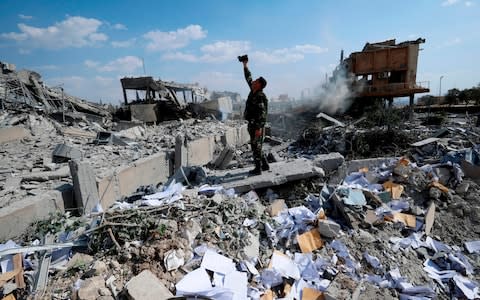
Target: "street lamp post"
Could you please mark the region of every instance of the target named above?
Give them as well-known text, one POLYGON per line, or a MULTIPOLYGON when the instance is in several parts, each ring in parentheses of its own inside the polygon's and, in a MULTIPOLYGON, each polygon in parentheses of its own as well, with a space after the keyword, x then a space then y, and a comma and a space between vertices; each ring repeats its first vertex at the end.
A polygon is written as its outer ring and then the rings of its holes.
POLYGON ((439 82, 440 80, 439 85, 439 98, 441 95, 441 88, 442 80, 444 76, 442 76, 444 75, 440 76, 440 78, 439 82))

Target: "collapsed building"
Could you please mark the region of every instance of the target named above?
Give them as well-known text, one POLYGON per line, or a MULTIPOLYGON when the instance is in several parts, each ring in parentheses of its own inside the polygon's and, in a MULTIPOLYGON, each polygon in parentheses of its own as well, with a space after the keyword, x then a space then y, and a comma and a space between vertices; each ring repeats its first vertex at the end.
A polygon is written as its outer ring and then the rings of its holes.
POLYGON ((211 100, 207 99, 207 93, 206 89, 201 87, 197 84, 183 84, 159 80, 155 80, 149 76, 148 77, 126 78, 122 78, 121 82, 124 98, 124 105, 131 120, 136 120, 149 123, 155 123, 167 120, 173 120, 182 117, 192 116, 193 113, 197 116, 212 114, 222 119, 224 114, 232 114, 232 99, 228 97, 220 97, 211 100), (133 99, 128 97, 131 91, 135 92, 133 99), (142 97, 139 95, 139 90, 142 97))
MULTIPOLYGON (((271 170, 258 176, 247 176, 252 160, 246 123, 231 120, 184 118, 150 125, 129 122, 124 128, 107 132, 95 122, 86 118, 60 122, 34 105, 16 106, 9 102, 0 114, 0 205, 0 296, 9 299, 76 299, 80 300, 147 299, 297 299, 479 299, 480 235, 480 130, 469 115, 448 116, 440 126, 423 125, 418 115, 391 128, 385 135, 401 132, 399 142, 382 139, 382 124, 373 126, 367 115, 357 118, 345 116, 335 118, 314 110, 315 131, 303 132, 296 143, 268 133, 264 149, 268 155, 271 170), (361 144, 357 147, 348 147, 354 142, 361 144)), ((137 100, 142 105, 165 100, 177 107, 186 98, 196 102, 188 92, 180 100, 169 94, 154 79, 130 85, 136 98, 125 102, 132 107, 137 100)), ((134 113, 139 116, 164 112, 150 107, 148 114, 134 113)), ((172 92, 183 94, 182 87, 172 92)))
POLYGON ((395 39, 374 43, 366 43, 362 51, 353 53, 345 59, 343 57, 343 49, 341 55, 340 64, 334 72, 333 76, 333 80, 338 76, 338 72, 347 73, 347 76, 352 78, 352 88, 355 92, 356 102, 361 106, 361 102, 367 98, 378 98, 387 100, 391 106, 395 97, 409 97, 411 107, 413 107, 415 94, 429 92, 428 82, 416 82, 418 59, 420 48, 420 44, 425 43, 425 39, 420 38, 413 41, 406 41, 397 44, 395 39))
POLYGON ((99 123, 111 121, 111 113, 106 106, 99 105, 67 94, 61 86, 53 87, 47 87, 43 82, 40 74, 36 72, 28 70, 24 70, 16 71, 15 65, 7 63, 0 62, 1 71, 0 76, 0 100, 2 109, 19 109, 23 107, 42 111, 47 114, 51 114, 64 122, 69 118, 77 118, 79 113, 93 120, 99 121, 99 123))
POLYGON ((366 43, 361 51, 351 53, 346 59, 342 50, 340 56, 340 62, 333 72, 332 76, 326 78, 326 82, 315 88, 309 96, 303 96, 301 100, 284 105, 284 109, 269 115, 269 120, 274 127, 274 132, 285 137, 292 138, 299 135, 309 124, 315 120, 318 113, 325 112, 332 114, 345 114, 360 116, 366 111, 380 108, 386 101, 391 107, 395 98, 409 97, 409 116, 413 117, 413 107, 415 94, 429 92, 429 82, 417 82, 417 70, 420 45, 425 43, 425 39, 420 38, 416 40, 397 43, 395 39, 373 43, 366 43))

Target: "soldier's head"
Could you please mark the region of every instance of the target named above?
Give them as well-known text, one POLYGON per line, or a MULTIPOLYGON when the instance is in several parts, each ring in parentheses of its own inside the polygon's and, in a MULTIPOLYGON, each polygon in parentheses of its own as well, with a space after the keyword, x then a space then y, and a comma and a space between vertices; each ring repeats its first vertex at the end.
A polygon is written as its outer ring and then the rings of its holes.
POLYGON ((259 77, 254 81, 252 83, 252 90, 254 91, 261 90, 265 88, 267 84, 267 82, 263 77, 259 77))

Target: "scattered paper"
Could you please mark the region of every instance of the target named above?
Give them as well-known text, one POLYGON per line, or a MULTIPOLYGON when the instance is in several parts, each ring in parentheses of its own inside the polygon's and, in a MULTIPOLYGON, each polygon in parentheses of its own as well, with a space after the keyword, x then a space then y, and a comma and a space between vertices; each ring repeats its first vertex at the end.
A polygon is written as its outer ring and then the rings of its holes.
POLYGON ((402 213, 394 213, 393 216, 393 221, 397 222, 401 222, 405 224, 407 226, 412 228, 416 228, 416 217, 413 215, 402 213))
POLYGON ((176 270, 177 269, 185 263, 183 250, 171 250, 166 253, 165 252, 164 263, 167 270, 168 271, 176 270))
POLYGON ((480 253, 480 240, 476 240, 478 241, 473 241, 465 242, 465 247, 469 253, 480 253))
POLYGON ((302 293, 302 300, 323 300, 324 298, 324 296, 322 292, 311 288, 305 287, 307 288, 303 288, 302 293))
POLYGON ((277 271, 283 276, 285 277, 289 277, 297 280, 300 279, 300 273, 298 268, 296 264, 289 257, 282 253, 276 250, 275 250, 272 256, 270 263, 271 268, 272 268, 277 271))
POLYGON ((235 270, 235 265, 232 259, 228 258, 213 251, 209 249, 205 253, 201 265, 202 268, 215 272, 223 274, 227 274, 235 270))
POLYGON ((363 190, 355 189, 350 189, 346 198, 343 198, 343 202, 348 205, 356 205, 361 206, 366 205, 366 199, 362 191, 363 190))
POLYGON ((232 300, 242 300, 247 299, 247 288, 248 284, 247 273, 243 272, 234 271, 230 273, 226 275, 225 275, 223 287, 232 291, 233 292, 233 296, 232 300))
POLYGON ((474 282, 465 277, 464 277, 460 275, 456 275, 453 279, 456 285, 462 292, 467 299, 479 299, 480 297, 480 293, 478 285, 474 282))
POLYGON ((277 199, 267 207, 266 211, 268 212, 271 217, 276 216, 282 211, 286 209, 287 209, 287 207, 285 203, 285 200, 281 199, 277 199))
POLYGON ((206 270, 202 268, 199 268, 195 270, 186 274, 176 285, 176 295, 182 296, 180 295, 199 293, 211 290, 212 289, 212 285, 210 281, 210 278, 206 270))
POLYGON ((320 248, 323 246, 323 242, 317 229, 313 229, 303 234, 297 236, 297 240, 301 250, 304 253, 308 253, 312 252, 312 251, 320 248))
POLYGON ((363 255, 365 259, 373 268, 377 269, 381 268, 381 264, 378 258, 374 256, 369 255, 368 251, 365 251, 363 255))
POLYGON ((394 183, 392 181, 388 181, 384 183, 383 184, 383 188, 384 186, 385 190, 390 192, 391 194, 392 199, 398 199, 400 198, 402 193, 403 193, 404 188, 402 185, 394 183))

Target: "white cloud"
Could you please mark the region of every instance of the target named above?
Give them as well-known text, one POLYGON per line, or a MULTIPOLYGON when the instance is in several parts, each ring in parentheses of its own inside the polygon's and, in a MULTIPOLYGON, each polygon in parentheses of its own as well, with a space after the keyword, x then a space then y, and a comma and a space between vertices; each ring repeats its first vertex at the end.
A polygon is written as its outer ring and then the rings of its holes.
POLYGON ((98 67, 99 63, 95 61, 89 60, 85 60, 84 62, 85 66, 87 66, 89 68, 94 68, 98 67))
POLYGON ((190 62, 222 62, 235 60, 237 56, 247 53, 253 58, 263 63, 272 64, 295 62, 304 59, 305 54, 320 54, 328 51, 328 49, 319 46, 307 44, 301 45, 297 45, 291 48, 276 49, 269 51, 251 51, 251 46, 249 41, 218 41, 214 43, 202 46, 201 49, 202 54, 198 55, 180 52, 170 53, 165 54, 162 58, 168 60, 180 60, 190 62))
POLYGON ((193 82, 197 82, 203 87, 207 87, 209 91, 223 91, 227 90, 235 92, 248 91, 248 87, 243 77, 238 75, 240 74, 236 74, 214 71, 210 72, 202 72, 194 76, 191 81, 193 82))
POLYGON ((115 24, 111 27, 117 30, 127 30, 127 27, 123 24, 118 23, 116 24, 115 24))
POLYGON ((445 6, 449 6, 454 5, 460 2, 460 0, 447 0, 441 3, 443 4, 440 5, 445 6))
POLYGON ((442 48, 454 46, 462 43, 463 42, 461 38, 457 37, 450 40, 445 41, 443 44, 438 47, 438 48, 442 48))
POLYGON ((293 49, 302 53, 309 54, 319 54, 324 53, 328 51, 328 48, 323 48, 319 46, 309 44, 305 44, 303 45, 298 45, 293 48, 293 49))
POLYGON ((256 51, 252 53, 252 57, 257 61, 268 64, 276 64, 296 62, 304 59, 304 55, 302 53, 294 52, 289 51, 289 49, 277 49, 269 52, 263 51, 256 51))
POLYGON ((60 69, 60 67, 56 65, 40 65, 42 66, 37 66, 30 68, 33 70, 56 70, 60 69))
POLYGON ((135 38, 131 39, 122 41, 112 41, 111 44, 114 48, 127 48, 133 46, 135 44, 136 40, 135 38))
POLYGON ((205 45, 200 49, 204 53, 199 60, 210 62, 220 62, 224 61, 235 60, 238 55, 242 55, 250 50, 250 43, 247 41, 218 41, 212 44, 205 45))
POLYGON ((86 67, 95 69, 100 72, 117 72, 123 75, 130 75, 134 73, 137 69, 142 68, 143 64, 142 60, 135 56, 125 56, 109 62, 103 65, 98 62, 90 60, 86 60, 84 63, 86 67))
POLYGON ((93 76, 89 77, 73 76, 69 76, 65 77, 47 78, 45 80, 48 86, 53 86, 63 84, 64 89, 67 94, 81 98, 90 101, 99 103, 100 99, 104 103, 111 103, 117 105, 124 102, 123 101, 122 91, 120 81, 120 77, 113 77, 93 76))
POLYGON ((179 52, 171 52, 164 54, 162 57, 162 59, 167 60, 174 60, 190 62, 198 62, 199 60, 200 59, 196 56, 191 54, 179 52))
POLYGON ((104 34, 97 31, 102 24, 102 22, 96 19, 77 16, 69 16, 64 20, 53 25, 44 28, 31 26, 22 23, 18 24, 19 32, 13 32, 0 34, 4 38, 14 40, 24 47, 33 48, 60 49, 72 47, 76 48, 95 45, 99 42, 105 41, 109 38, 104 34))
POLYGON ((33 18, 33 16, 20 14, 18 16, 20 19, 29 20, 33 18))
POLYGON ((184 28, 178 29, 175 31, 165 32, 157 30, 148 32, 142 36, 148 41, 147 50, 152 51, 156 51, 176 49, 182 48, 186 46, 190 41, 194 40, 198 40, 206 37, 207 31, 202 29, 201 25, 190 25, 184 28))
POLYGON ((472 1, 465 1, 465 6, 470 7, 474 5, 474 2, 472 1))
POLYGON ((31 53, 31 50, 28 49, 20 48, 19 51, 20 54, 26 55, 31 53))

